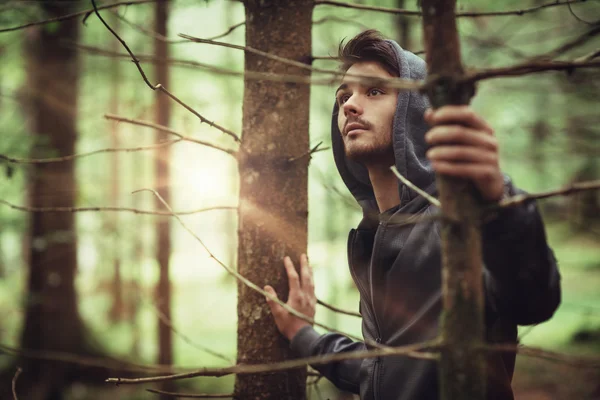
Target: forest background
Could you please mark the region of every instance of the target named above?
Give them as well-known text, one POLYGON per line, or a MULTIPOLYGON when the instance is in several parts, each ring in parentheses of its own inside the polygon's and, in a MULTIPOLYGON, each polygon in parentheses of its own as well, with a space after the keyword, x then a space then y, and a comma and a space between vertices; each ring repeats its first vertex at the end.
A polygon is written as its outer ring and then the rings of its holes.
MULTIPOLYGON (((533 192, 559 187, 573 182, 600 178, 600 116, 597 111, 600 82, 597 70, 590 69, 481 81, 473 105, 494 127, 501 144, 502 167, 522 189, 533 192)), ((145 364, 157 362, 157 316, 155 292, 158 279, 156 220, 169 218, 123 212, 90 211, 76 213, 78 308, 91 339, 109 355, 145 364), (120 266, 122 302, 115 306, 115 262, 120 266)), ((541 201, 549 239, 558 259, 562 276, 563 302, 551 321, 519 330, 524 343, 575 354, 600 354, 600 200, 597 191, 541 201)), ((170 279, 172 287, 173 360, 177 367, 226 366, 236 357, 236 283, 197 241, 176 223, 171 223, 170 279)), ((125 57, 111 57, 97 49, 123 53, 115 39, 93 14, 80 26, 80 38, 64 45, 76 47, 80 57, 80 77, 78 93, 76 154, 105 148, 153 146, 155 130, 105 119, 104 114, 116 114, 125 118, 154 120, 156 93, 146 87, 134 65, 125 57)), ((459 21, 463 60, 467 67, 485 68, 509 65, 551 50, 590 29, 590 23, 600 20, 600 5, 595 0, 568 7, 557 7, 522 16, 466 18, 459 21)), ((358 223, 360 211, 337 174, 330 151, 314 152, 309 169, 309 254, 314 270, 318 298, 345 309, 357 311, 358 295, 347 270, 346 249, 347 231, 358 223)), ((119 206, 150 210, 156 208, 152 193, 131 193, 142 188, 158 188, 154 171, 158 150, 99 154, 76 159, 77 207, 119 206)), ((237 166, 231 155, 194 143, 182 142, 171 145, 169 181, 157 183, 171 188, 170 205, 177 211, 219 206, 236 206, 239 188, 237 166)), ((244 6, 240 2, 179 0, 169 2, 168 37, 182 42, 169 45, 170 57, 243 72, 244 51, 179 39, 178 32, 204 38, 216 37, 244 20, 244 6)), ((28 248, 45 245, 28 239, 29 213, 0 204, 0 344, 19 348, 27 296, 28 248)), ((29 31, 0 32, 0 155, 29 158, 35 138, 24 94, 27 89, 27 59, 24 48, 29 31)), ((241 132, 243 77, 227 76, 203 68, 174 62, 169 65, 170 91, 215 122, 235 132, 241 132)), ((409 17, 407 34, 400 33, 398 16, 321 5, 313 13, 313 56, 334 57, 340 40, 372 27, 414 51, 422 49, 420 17, 409 17)), ((599 373, 520 356, 514 381, 519 399, 600 398, 599 373)), ((185 222, 226 265, 235 266, 237 242, 236 209, 220 209, 181 217, 185 222)), ((153 53, 153 3, 116 8, 102 13, 137 55, 153 53)), ((310 144, 330 147, 329 132, 334 86, 312 86, 310 106, 310 144)), ((231 138, 199 121, 182 107, 171 106, 170 129, 233 150, 231 138)), ((28 165, 5 162, 1 164, 0 199, 15 205, 28 205, 28 165)), ((113 387, 107 384, 92 388, 77 384, 67 389, 68 399, 115 398, 130 399, 151 397, 140 387, 113 387)), ((37 2, 0 2, 0 29, 45 18, 37 2)), ((192 379, 179 384, 190 392, 231 393, 234 377, 192 379)), ((360 319, 318 308, 317 321, 360 336, 360 319)), ((480 1, 460 1, 458 10, 507 10, 527 7, 522 1, 480 1)), ((339 395, 324 379, 309 388, 309 395, 331 397, 339 395)), ((597 37, 563 56, 570 60, 598 49, 597 37)), ((417 9, 413 1, 365 1, 360 4, 417 9)), ((243 24, 217 40, 245 45, 243 24)), ((312 66, 335 69, 336 60, 316 59, 312 66)), ((12 358, 0 353, 0 368, 11 366, 12 358)), ((90 9, 90 2, 79 1, 76 9, 90 9)), ((43 25, 41 29, 55 30, 60 22, 43 25)), ((143 67, 152 72, 152 62, 142 60, 143 67)))

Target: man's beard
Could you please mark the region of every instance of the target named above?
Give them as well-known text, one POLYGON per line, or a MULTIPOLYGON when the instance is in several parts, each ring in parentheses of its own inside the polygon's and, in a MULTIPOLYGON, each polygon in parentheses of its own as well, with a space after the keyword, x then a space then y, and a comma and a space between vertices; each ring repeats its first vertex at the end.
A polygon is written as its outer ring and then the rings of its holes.
POLYGON ((392 145, 390 138, 384 137, 377 137, 378 140, 368 143, 356 143, 349 145, 345 145, 345 153, 347 158, 355 162, 365 165, 376 163, 390 162, 390 166, 394 164, 394 157, 392 145))

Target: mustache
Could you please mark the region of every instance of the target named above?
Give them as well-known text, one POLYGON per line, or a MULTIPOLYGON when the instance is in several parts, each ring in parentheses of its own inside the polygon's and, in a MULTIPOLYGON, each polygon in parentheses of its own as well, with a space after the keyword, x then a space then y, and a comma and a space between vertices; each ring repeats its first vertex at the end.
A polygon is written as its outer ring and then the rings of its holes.
POLYGON ((356 117, 351 119, 347 119, 343 127, 342 133, 344 133, 346 130, 347 125, 351 123, 358 123, 362 125, 367 129, 371 129, 373 125, 369 122, 359 117, 356 117))

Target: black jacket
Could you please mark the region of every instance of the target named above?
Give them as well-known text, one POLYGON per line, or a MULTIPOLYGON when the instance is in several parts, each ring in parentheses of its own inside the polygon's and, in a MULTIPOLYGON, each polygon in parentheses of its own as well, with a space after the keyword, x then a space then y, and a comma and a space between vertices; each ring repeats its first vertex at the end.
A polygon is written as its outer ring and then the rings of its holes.
MULTIPOLYGON (((358 227, 350 232, 348 243, 348 257, 352 276, 360 293, 360 309, 363 319, 362 330, 364 338, 391 346, 400 346, 432 339, 437 336, 441 304, 440 296, 441 278, 440 236, 438 223, 433 221, 409 225, 394 223, 408 214, 428 215, 438 211, 425 200, 403 184, 400 188, 401 206, 379 214, 366 169, 346 158, 335 117, 337 110, 334 106, 332 129, 332 143, 337 167, 344 181, 363 209, 364 217, 358 227)), ((534 203, 502 211, 483 227, 483 240, 486 336, 490 342, 516 342, 518 324, 534 324, 550 318, 560 301, 560 279, 554 257, 546 242, 543 224, 534 203)), ((406 399, 437 400, 439 395, 436 361, 399 357, 383 357, 378 359, 352 360, 314 367, 341 389, 360 394, 361 399, 394 400, 406 399)), ((423 113, 428 104, 426 99, 418 93, 400 92, 394 121, 393 136, 396 166, 401 173, 421 188, 431 193, 435 192, 434 174, 425 156, 424 134, 428 129, 423 120, 423 113)), ((310 327, 304 327, 292 340, 291 347, 300 357, 369 349, 363 342, 355 342, 339 334, 320 335, 310 327)), ((488 399, 508 400, 513 398, 510 384, 514 368, 515 356, 508 353, 491 353, 488 357, 488 399)), ((421 59, 401 49, 395 42, 388 41, 397 53, 400 66, 400 78, 424 79, 425 65, 421 59)), ((511 183, 506 182, 511 195, 517 192, 511 183)))

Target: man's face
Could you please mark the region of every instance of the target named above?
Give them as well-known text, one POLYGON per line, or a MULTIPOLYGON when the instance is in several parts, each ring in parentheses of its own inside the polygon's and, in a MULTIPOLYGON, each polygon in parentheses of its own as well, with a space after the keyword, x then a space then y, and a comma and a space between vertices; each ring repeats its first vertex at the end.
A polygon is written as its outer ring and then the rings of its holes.
MULTIPOLYGON (((339 107, 338 120, 338 126, 344 142, 346 155, 349 159, 366 164, 380 163, 393 164, 392 131, 392 125, 397 103, 397 90, 383 87, 352 83, 345 77, 336 94, 337 103, 339 107)), ((348 69, 347 74, 370 76, 378 78, 390 78, 394 77, 376 62, 361 62, 353 65, 348 69)))

